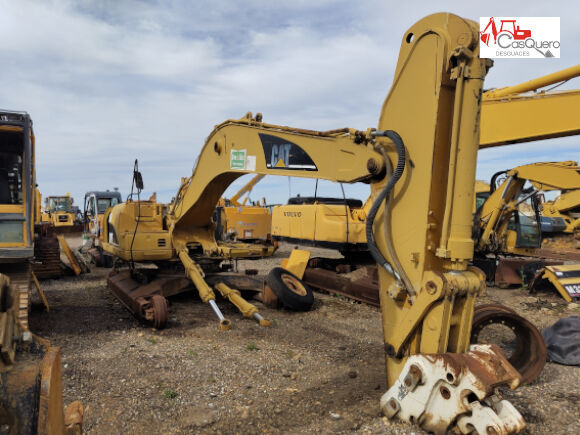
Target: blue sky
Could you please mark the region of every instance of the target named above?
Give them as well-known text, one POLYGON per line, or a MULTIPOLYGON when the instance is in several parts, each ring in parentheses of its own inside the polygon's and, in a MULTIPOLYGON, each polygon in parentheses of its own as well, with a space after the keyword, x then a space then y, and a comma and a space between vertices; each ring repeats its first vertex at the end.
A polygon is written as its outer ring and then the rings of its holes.
MULTIPOLYGON (((285 3, 269 1, 229 1, 46 0, 0 0, 1 71, 0 108, 28 111, 33 117, 37 139, 37 174, 42 196, 71 192, 79 205, 86 191, 118 187, 125 196, 130 189, 133 160, 138 157, 145 184, 145 194, 156 191, 160 200, 167 201, 175 194, 181 177, 190 175, 201 146, 214 125, 230 118, 239 118, 247 112, 263 112, 265 122, 321 130, 347 126, 362 129, 374 127, 392 79, 401 37, 407 28, 424 16, 445 10, 477 21, 480 16, 561 16, 561 59, 497 60, 486 80, 485 88, 509 86, 574 65, 580 60, 580 16, 577 1, 529 2, 524 9, 521 2, 491 1, 481 3, 417 1, 410 3, 379 1, 295 1, 285 3)), ((487 179, 496 171, 535 161, 580 160, 578 140, 573 137, 481 151, 478 166, 478 178, 487 179)), ((283 203, 289 194, 313 195, 315 181, 267 177, 253 190, 252 199, 266 197, 269 203, 283 203)), ((328 182, 320 182, 319 195, 341 195, 340 187, 328 182)), ((344 186, 348 196, 366 198, 368 186, 344 186)), ((228 195, 234 192, 249 179, 243 176, 230 187, 228 195)), ((580 78, 567 83, 559 89, 580 88, 580 78)))

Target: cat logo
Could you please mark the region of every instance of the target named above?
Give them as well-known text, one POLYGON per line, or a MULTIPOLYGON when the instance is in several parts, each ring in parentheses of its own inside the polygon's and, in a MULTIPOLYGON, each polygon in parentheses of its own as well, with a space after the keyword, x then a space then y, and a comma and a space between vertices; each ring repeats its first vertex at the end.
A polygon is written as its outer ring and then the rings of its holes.
POLYGON ((260 133, 259 136, 263 147, 266 166, 269 169, 298 170, 317 171, 317 167, 309 155, 298 145, 280 137, 260 133))

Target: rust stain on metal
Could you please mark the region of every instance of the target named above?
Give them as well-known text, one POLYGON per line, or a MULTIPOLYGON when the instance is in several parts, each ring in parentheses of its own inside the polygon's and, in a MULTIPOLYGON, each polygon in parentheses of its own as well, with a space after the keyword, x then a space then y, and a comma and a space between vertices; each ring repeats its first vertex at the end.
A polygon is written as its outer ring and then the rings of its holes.
POLYGON ((445 369, 456 379, 462 374, 470 372, 473 374, 476 380, 475 385, 484 394, 480 399, 492 393, 493 389, 502 385, 509 385, 512 390, 520 384, 520 375, 511 365, 503 355, 500 348, 496 345, 491 344, 490 352, 484 352, 477 350, 473 350, 466 354, 457 354, 449 353, 424 355, 428 360, 434 364, 438 361, 442 361, 445 369))

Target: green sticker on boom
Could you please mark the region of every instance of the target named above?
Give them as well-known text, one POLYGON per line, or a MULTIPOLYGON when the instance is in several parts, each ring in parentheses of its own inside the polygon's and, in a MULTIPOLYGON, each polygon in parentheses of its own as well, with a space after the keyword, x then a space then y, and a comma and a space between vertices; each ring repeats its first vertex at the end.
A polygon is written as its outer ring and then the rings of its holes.
POLYGON ((239 169, 243 170, 245 169, 246 157, 246 151, 245 149, 243 150, 231 150, 231 154, 230 167, 232 169, 239 169))

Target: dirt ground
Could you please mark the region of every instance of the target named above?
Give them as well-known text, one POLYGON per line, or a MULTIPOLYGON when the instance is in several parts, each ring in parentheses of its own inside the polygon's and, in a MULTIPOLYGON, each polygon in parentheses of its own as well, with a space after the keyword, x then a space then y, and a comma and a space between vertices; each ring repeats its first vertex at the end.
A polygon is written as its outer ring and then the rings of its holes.
MULTIPOLYGON (((387 421, 379 412, 379 399, 386 389, 382 335, 379 309, 328 294, 316 293, 314 310, 304 313, 271 310, 256 302, 263 316, 274 321, 271 328, 260 327, 254 321, 245 319, 228 303, 218 299, 218 304, 233 324, 230 331, 220 332, 216 318, 209 306, 202 304, 194 294, 183 294, 171 300, 169 326, 163 330, 154 330, 137 321, 106 289, 107 270, 95 268, 91 274, 41 282, 50 304, 50 312, 46 313, 38 302, 34 303, 30 321, 32 330, 61 347, 63 358, 63 386, 65 403, 80 399, 85 407, 85 430, 89 434, 134 433, 379 433, 419 434, 424 432, 415 426, 387 421)), ((525 417, 528 434, 580 433, 578 406, 580 402, 580 368, 548 363, 539 378, 531 384, 503 393, 525 417)), ((577 306, 569 306, 556 294, 531 295, 520 289, 505 290, 490 288, 481 302, 498 302, 509 306, 542 329, 560 318, 580 314, 577 306)), ((258 268, 263 274, 287 256, 292 246, 283 245, 272 259, 240 263, 239 268, 258 268)))

